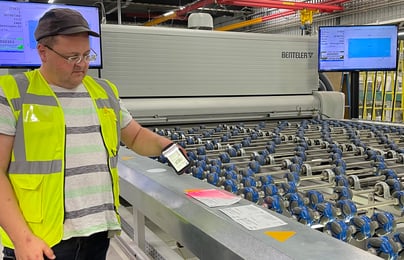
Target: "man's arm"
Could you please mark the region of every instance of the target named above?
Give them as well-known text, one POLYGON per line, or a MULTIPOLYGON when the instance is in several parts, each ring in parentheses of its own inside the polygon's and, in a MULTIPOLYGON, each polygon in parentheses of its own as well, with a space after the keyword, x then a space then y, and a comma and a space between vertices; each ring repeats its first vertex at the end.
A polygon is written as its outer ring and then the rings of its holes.
POLYGON ((28 226, 23 216, 16 200, 15 195, 7 175, 7 170, 9 165, 14 138, 15 137, 11 136, 0 134, 0 212, 0 226, 7 232, 15 247, 15 253, 18 259, 43 259, 44 253, 49 259, 54 259, 55 257, 52 250, 47 246, 45 242, 34 235, 28 226))
POLYGON ((121 137, 122 141, 126 146, 134 151, 139 154, 145 156, 159 156, 164 148, 169 145, 172 141, 165 137, 159 135, 146 128, 142 127, 139 123, 134 120, 132 120, 126 127, 121 130, 121 137))

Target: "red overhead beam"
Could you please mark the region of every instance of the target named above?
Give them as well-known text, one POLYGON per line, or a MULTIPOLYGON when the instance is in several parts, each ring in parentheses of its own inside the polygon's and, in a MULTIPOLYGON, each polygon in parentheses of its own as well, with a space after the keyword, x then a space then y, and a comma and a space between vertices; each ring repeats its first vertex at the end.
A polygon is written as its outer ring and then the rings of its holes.
MULTIPOLYGON (((300 10, 305 9, 318 10, 321 12, 327 12, 342 11, 343 7, 336 5, 342 3, 350 1, 348 0, 336 0, 326 1, 322 3, 315 4, 303 2, 280 1, 272 0, 199 0, 187 5, 180 9, 176 10, 169 14, 161 15, 144 24, 146 26, 156 25, 168 20, 173 19, 184 19, 188 13, 196 9, 207 6, 213 4, 231 5, 238 6, 245 6, 261 8, 273 8, 293 10, 300 10)), ((267 20, 274 19, 275 15, 270 17, 263 17, 263 20, 267 20)), ((291 15, 289 12, 285 12, 280 15, 281 16, 291 15)))
POLYGON ((281 1, 271 0, 217 0, 217 3, 226 5, 245 6, 263 8, 274 8, 283 9, 296 10, 307 9, 318 10, 321 12, 327 12, 342 11, 344 7, 334 5, 324 4, 317 4, 302 2, 281 1))
MULTIPOLYGON (((285 11, 273 14, 266 16, 254 18, 253 19, 241 22, 223 26, 215 29, 215 30, 222 31, 227 31, 236 29, 256 24, 275 19, 291 15, 296 14, 296 10, 287 10, 289 11, 285 11)), ((325 1, 322 3, 327 4, 339 4, 350 1, 351 0, 331 0, 329 1, 325 1)))

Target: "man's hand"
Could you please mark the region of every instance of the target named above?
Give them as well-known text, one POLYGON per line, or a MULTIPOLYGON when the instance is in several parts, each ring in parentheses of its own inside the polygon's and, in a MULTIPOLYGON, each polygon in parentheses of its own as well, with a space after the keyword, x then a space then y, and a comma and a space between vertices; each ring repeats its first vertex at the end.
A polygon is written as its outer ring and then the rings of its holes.
POLYGON ((25 241, 21 241, 17 244, 15 244, 15 250, 14 250, 16 257, 17 260, 42 260, 46 259, 45 256, 49 259, 56 259, 56 256, 55 256, 53 251, 43 240, 39 238, 34 235, 28 237, 25 241))

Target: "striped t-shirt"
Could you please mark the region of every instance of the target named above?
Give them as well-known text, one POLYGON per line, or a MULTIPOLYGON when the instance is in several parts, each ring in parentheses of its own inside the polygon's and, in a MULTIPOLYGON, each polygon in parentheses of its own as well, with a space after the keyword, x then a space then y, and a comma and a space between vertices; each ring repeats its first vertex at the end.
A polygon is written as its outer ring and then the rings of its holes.
MULTIPOLYGON (((74 89, 67 89, 55 86, 51 86, 55 93, 63 109, 64 113, 66 128, 66 151, 65 174, 65 213, 64 234, 63 239, 68 239, 72 237, 86 236, 103 231, 117 231, 121 229, 115 213, 113 201, 112 182, 107 163, 107 155, 100 132, 100 124, 92 101, 83 84, 74 89)), ((11 135, 15 135, 15 130, 16 122, 10 108, 6 102, 0 102, 0 133, 11 135)), ((126 109, 121 106, 123 117, 121 124, 122 128, 128 125, 132 117, 126 109)), ((0 90, 0 99, 4 99, 4 93, 0 90)))

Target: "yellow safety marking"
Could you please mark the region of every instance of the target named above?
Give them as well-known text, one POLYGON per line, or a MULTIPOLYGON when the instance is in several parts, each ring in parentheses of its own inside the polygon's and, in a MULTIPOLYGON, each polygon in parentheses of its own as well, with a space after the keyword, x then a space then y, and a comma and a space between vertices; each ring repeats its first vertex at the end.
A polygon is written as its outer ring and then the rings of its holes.
POLYGON ((290 2, 283 2, 280 4, 293 6, 296 4, 293 2, 292 2, 288 1, 290 2))
POLYGON ((294 231, 266 231, 265 234, 279 241, 280 242, 284 242, 290 238, 291 237, 295 235, 297 233, 294 231))
POLYGON ((122 156, 121 159, 124 160, 129 160, 135 158, 132 156, 122 156))

